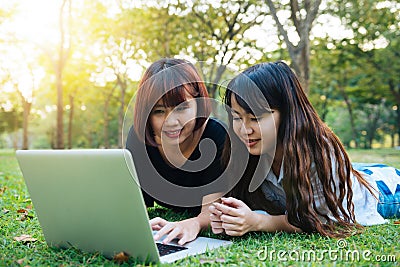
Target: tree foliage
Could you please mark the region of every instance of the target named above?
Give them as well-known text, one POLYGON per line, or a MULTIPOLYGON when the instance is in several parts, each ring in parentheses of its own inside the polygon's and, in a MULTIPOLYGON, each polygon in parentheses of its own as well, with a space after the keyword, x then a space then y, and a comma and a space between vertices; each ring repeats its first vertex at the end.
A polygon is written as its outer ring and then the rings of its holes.
MULTIPOLYGON (((383 142, 386 135, 390 136, 393 144, 396 136, 400 136, 400 21, 400 7, 396 1, 351 0, 347 1, 294 0, 282 1, 268 0, 208 1, 204 0, 182 1, 153 0, 85 1, 58 0, 60 10, 55 10, 61 19, 58 23, 58 42, 32 42, 23 39, 7 27, 0 28, 0 52, 6 54, 20 46, 24 49, 12 53, 20 55, 19 60, 0 59, 0 132, 14 134, 24 129, 30 140, 23 146, 63 148, 82 147, 123 147, 122 126, 128 103, 135 94, 142 71, 152 62, 162 57, 176 57, 185 58, 197 64, 207 84, 210 95, 217 99, 221 94, 219 85, 228 80, 240 70, 264 60, 286 59, 302 79, 309 96, 324 121, 335 130, 346 145, 369 147, 378 142, 383 142), (21 97, 22 82, 19 73, 28 66, 44 71, 45 75, 35 83, 33 97, 28 99, 21 97), (338 37, 333 34, 314 36, 313 27, 317 24, 324 29, 326 21, 335 21, 343 33, 338 37), (260 35, 276 46, 263 46, 256 35, 260 35), (21 64, 21 68, 12 67, 10 62, 21 64), (16 89, 9 91, 9 83, 14 83, 16 89), (23 123, 25 115, 27 124, 23 123)), ((18 18, 17 5, 0 5, 0 24, 7 25, 18 18)), ((22 147, 22 138, 18 143, 22 147)))

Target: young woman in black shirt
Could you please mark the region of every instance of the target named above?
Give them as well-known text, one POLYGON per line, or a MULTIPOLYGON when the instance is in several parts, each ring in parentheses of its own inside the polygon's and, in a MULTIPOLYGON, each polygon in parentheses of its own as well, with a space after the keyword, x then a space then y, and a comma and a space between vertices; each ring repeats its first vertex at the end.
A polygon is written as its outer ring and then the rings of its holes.
POLYGON ((170 222, 160 218, 151 219, 152 230, 159 230, 155 240, 166 234, 164 241, 166 243, 177 237, 181 245, 196 238, 201 229, 208 227, 210 214, 208 210, 209 203, 219 199, 224 189, 223 179, 219 179, 223 171, 220 161, 226 133, 224 126, 220 121, 209 117, 211 112, 211 105, 205 85, 193 64, 185 60, 164 58, 155 62, 146 70, 141 80, 135 101, 134 114, 134 122, 129 132, 126 148, 131 151, 147 208, 152 207, 155 203, 179 211, 186 211, 193 214, 192 218, 177 222, 170 222))

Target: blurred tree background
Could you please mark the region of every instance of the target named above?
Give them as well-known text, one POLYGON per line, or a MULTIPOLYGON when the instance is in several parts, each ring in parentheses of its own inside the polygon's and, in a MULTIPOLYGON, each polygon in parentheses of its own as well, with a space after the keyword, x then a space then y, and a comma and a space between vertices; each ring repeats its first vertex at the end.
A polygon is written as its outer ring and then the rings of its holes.
POLYGON ((138 82, 145 68, 154 61, 163 57, 185 58, 196 64, 205 79, 211 96, 217 99, 222 95, 220 84, 224 84, 232 75, 256 63, 281 59, 289 63, 298 74, 313 104, 321 117, 335 132, 347 147, 363 148, 400 146, 400 5, 399 1, 359 0, 285 0, 239 0, 235 1, 191 0, 95 0, 17 0, 0 2, 0 148, 28 149, 37 148, 108 148, 125 146, 122 134, 125 112, 138 87, 138 82))

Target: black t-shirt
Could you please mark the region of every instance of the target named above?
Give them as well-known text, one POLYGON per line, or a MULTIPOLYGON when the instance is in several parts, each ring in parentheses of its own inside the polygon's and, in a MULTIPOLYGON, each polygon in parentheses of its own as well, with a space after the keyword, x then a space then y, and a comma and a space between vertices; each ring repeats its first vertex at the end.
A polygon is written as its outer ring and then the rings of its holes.
MULTIPOLYGON (((226 131, 222 122, 210 117, 198 144, 186 163, 180 168, 176 168, 165 162, 157 147, 145 145, 138 138, 132 125, 128 135, 126 147, 131 153, 134 161, 140 184, 141 182, 143 196, 147 207, 154 207, 154 201, 165 207, 171 208, 177 211, 186 211, 193 214, 197 214, 201 211, 202 196, 217 192, 221 192, 225 189, 223 182, 217 183, 211 187, 202 188, 201 195, 197 194, 182 196, 189 197, 197 204, 191 205, 174 205, 168 204, 152 196, 153 189, 162 191, 164 186, 157 182, 160 176, 172 184, 189 188, 205 186, 219 178, 223 172, 221 164, 221 156, 224 143, 226 136, 226 131), (202 141, 208 139, 206 142, 212 141, 216 148, 215 155, 212 159, 211 163, 205 165, 203 169, 198 171, 190 171, 184 167, 192 161, 200 160, 201 152, 207 154, 208 150, 202 150, 202 141)), ((179 199, 179 195, 183 192, 180 190, 174 190, 174 192, 165 192, 176 195, 179 199)))

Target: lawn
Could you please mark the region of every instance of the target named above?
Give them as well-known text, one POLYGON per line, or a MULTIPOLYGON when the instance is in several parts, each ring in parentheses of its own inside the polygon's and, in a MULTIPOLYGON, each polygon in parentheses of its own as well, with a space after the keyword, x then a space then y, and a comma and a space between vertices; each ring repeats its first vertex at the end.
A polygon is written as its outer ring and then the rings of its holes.
MULTIPOLYGON (((331 239, 315 234, 310 235, 300 234, 272 233, 251 233, 239 238, 231 238, 234 244, 226 248, 221 248, 195 257, 191 257, 175 262, 175 265, 194 266, 218 266, 222 265, 235 266, 379 266, 399 266, 400 258, 400 226, 396 220, 390 220, 388 224, 378 226, 366 227, 363 233, 344 239, 331 239)), ((13 151, 0 150, 0 266, 118 266, 119 264, 96 253, 92 254, 81 252, 75 249, 61 250, 49 248, 46 244, 16 160, 13 151), (14 239, 25 234, 30 236, 35 240, 28 242, 18 241, 14 239)), ((383 149, 381 150, 350 150, 349 153, 352 160, 356 162, 381 162, 400 168, 400 150, 383 149)), ((149 209, 150 218, 160 215, 170 219, 177 219, 185 216, 172 214, 167 209, 149 209)), ((129 261, 120 265, 124 266, 140 264, 131 259, 129 261)), ((201 235, 216 237, 209 231, 205 231, 201 235)))

